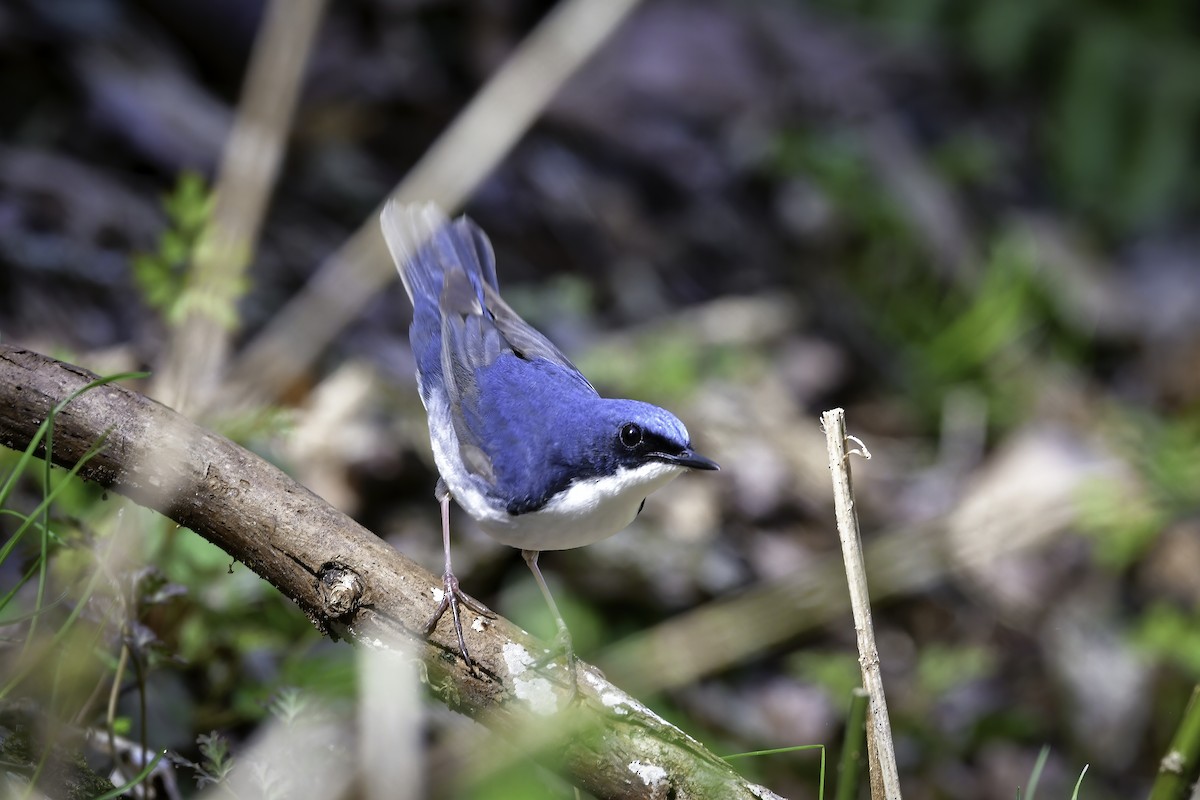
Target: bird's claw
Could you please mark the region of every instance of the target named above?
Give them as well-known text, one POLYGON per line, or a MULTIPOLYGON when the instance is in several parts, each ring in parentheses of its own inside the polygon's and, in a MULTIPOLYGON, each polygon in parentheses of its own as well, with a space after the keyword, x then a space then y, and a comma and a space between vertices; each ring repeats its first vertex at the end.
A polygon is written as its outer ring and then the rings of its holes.
POLYGON ((424 627, 424 634, 427 638, 432 634, 443 615, 449 610, 452 618, 460 653, 469 669, 476 673, 477 664, 470 654, 465 642, 461 618, 460 606, 464 606, 477 614, 489 618, 496 618, 495 614, 467 595, 460 589, 458 580, 452 573, 448 572, 443 575, 443 593, 438 605, 424 627))

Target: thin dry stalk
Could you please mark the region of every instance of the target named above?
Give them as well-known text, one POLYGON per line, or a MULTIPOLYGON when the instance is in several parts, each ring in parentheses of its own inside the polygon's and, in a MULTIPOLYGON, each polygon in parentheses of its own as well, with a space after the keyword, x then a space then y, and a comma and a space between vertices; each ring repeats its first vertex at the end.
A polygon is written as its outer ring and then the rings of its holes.
POLYGON ((901 795, 893 742, 880 669, 880 661, 874 635, 864 558, 853 496, 846 443, 845 411, 839 408, 825 412, 822 416, 822 425, 826 435, 834 493, 835 510, 856 631, 863 685, 869 695, 868 732, 868 749, 873 799, 900 800, 901 795))
POLYGON ((215 187, 213 213, 198 242, 184 299, 186 306, 181 324, 176 328, 154 394, 186 415, 206 404, 213 394, 229 353, 230 337, 236 323, 235 307, 245 285, 245 272, 250 263, 284 152, 311 45, 323 14, 326 0, 274 0, 268 5, 252 55, 235 121, 223 153, 215 187))

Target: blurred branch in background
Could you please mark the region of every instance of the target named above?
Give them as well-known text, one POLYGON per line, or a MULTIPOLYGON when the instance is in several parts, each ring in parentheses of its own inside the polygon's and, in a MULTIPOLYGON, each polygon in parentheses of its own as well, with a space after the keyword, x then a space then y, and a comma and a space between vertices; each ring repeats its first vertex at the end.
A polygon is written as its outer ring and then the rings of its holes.
MULTIPOLYGON (((639 0, 565 0, 556 6, 414 166, 390 195, 400 203, 432 202, 452 213, 460 208, 473 191, 501 161, 563 85, 604 42, 637 4, 639 0)), ((309 282, 243 351, 231 369, 229 391, 239 400, 260 403, 275 400, 309 368, 337 333, 357 316, 369 299, 396 276, 373 213, 337 252, 328 258, 309 282)))
POLYGON ((284 153, 309 54, 324 11, 325 0, 272 0, 268 6, 252 55, 237 115, 224 150, 215 188, 212 211, 196 245, 190 270, 172 322, 172 337, 152 394, 185 415, 206 407, 215 393, 230 347, 230 338, 237 326, 236 304, 247 288, 246 271, 252 261, 263 220, 284 153))

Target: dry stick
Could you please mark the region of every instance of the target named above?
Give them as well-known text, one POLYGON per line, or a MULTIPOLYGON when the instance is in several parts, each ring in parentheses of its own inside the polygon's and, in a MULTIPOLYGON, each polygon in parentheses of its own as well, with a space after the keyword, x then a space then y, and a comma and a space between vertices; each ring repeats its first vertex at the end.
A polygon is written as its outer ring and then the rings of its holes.
MULTIPOLYGON (((834 492, 835 510, 856 630, 863 684, 869 696, 868 747, 873 799, 900 800, 901 796, 898 774, 871 615, 869 594, 861 541, 853 497, 846 442, 845 411, 839 408, 825 412, 822 416, 822 425, 826 435, 834 492)), ((869 458, 864 448, 860 453, 869 458)))
MULTIPOLYGON (((451 625, 441 625, 428 640, 420 634, 442 581, 291 479, 273 465, 141 394, 121 386, 105 385, 79 395, 56 418, 52 458, 58 465, 74 465, 105 431, 110 431, 101 450, 80 469, 79 475, 162 513, 205 538, 267 580, 301 608, 321 631, 371 648, 392 649, 396 640, 408 640, 423 666, 431 691, 451 708, 468 715, 513 742, 526 754, 542 754, 544 763, 599 798, 777 798, 775 794, 738 776, 725 762, 602 677, 594 667, 580 663, 576 702, 567 704, 568 691, 554 670, 535 667, 546 646, 503 618, 473 620, 464 632, 480 675, 463 664, 451 625)), ((0 444, 19 450, 28 446, 52 407, 96 378, 91 372, 0 342, 0 444)))
POLYGON ((174 327, 166 359, 152 394, 186 414, 204 407, 213 396, 229 353, 230 337, 236 324, 236 302, 244 292, 246 271, 255 250, 267 204, 278 174, 311 46, 325 7, 325 0, 271 0, 255 43, 235 121, 224 149, 215 189, 212 214, 198 240, 184 294, 181 324, 174 327))
MULTIPOLYGON (((432 201, 448 212, 456 211, 511 149, 570 76, 589 58, 636 6, 639 0, 563 0, 536 28, 405 177, 390 196, 402 203, 432 201)), ((239 401, 253 403, 269 402, 278 397, 310 367, 334 336, 363 309, 368 300, 397 276, 379 230, 377 210, 320 268, 310 281, 247 347, 230 372, 239 401)))

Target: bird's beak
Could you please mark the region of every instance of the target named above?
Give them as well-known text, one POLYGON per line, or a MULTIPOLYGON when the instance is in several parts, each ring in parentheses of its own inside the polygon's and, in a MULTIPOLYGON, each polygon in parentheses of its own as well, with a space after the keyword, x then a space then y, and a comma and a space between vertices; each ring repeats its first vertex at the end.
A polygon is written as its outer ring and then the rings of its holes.
POLYGON ((664 460, 675 465, 692 469, 716 471, 720 469, 719 465, 714 461, 687 448, 678 454, 667 456, 664 460))

